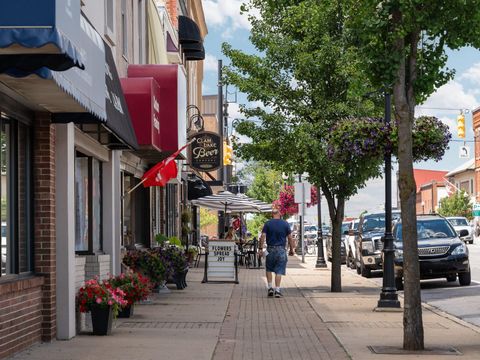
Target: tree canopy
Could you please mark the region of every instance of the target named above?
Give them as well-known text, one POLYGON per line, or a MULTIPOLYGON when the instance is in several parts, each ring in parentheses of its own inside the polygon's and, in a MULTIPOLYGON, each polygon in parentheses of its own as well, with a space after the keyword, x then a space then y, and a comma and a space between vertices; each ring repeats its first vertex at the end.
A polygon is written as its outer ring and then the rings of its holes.
POLYGON ((460 191, 448 197, 442 198, 439 203, 438 213, 444 216, 460 216, 465 217, 469 219, 473 219, 472 212, 472 203, 470 198, 465 191, 460 191))

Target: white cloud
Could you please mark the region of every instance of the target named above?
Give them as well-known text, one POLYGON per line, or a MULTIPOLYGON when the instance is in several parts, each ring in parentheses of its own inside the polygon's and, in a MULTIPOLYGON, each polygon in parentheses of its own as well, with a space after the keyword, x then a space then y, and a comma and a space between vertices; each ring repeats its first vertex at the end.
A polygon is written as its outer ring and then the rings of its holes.
POLYGON ((226 26, 226 29, 224 30, 223 37, 230 37, 234 31, 241 29, 250 30, 251 26, 250 22, 248 20, 248 14, 240 14, 240 7, 245 0, 204 0, 203 5, 207 26, 217 27, 226 26))
POLYGON ((480 85, 480 63, 475 63, 460 76, 459 77, 460 80, 465 80, 470 82, 476 85, 480 85))
POLYGON ((437 109, 453 109, 447 111, 458 114, 460 109, 475 109, 478 105, 478 100, 475 98, 473 90, 467 89, 459 82, 454 79, 438 89, 433 95, 429 97, 425 103, 416 108, 416 116, 425 115, 434 115, 441 117, 445 115, 445 111, 439 110, 437 109))
POLYGON ((211 71, 213 72, 217 72, 218 70, 218 59, 214 56, 210 54, 207 53, 205 57, 204 64, 204 71, 207 72, 211 71))

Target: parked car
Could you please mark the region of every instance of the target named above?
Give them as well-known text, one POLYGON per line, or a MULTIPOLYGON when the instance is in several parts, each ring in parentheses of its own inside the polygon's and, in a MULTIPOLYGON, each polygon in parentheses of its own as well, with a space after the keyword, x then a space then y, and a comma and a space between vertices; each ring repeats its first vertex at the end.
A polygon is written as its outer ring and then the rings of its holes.
POLYGON ((473 228, 465 217, 447 217, 446 219, 449 221, 454 228, 458 235, 461 230, 466 230, 468 231, 468 235, 461 237, 462 240, 467 243, 473 244, 474 240, 473 233, 473 228))
MULTIPOLYGON (((359 221, 358 230, 355 234, 356 250, 358 254, 358 258, 355 265, 358 273, 365 277, 371 277, 371 272, 374 270, 382 270, 382 257, 383 243, 382 238, 385 232, 385 213, 366 214, 362 215, 359 221)), ((392 223, 395 223, 400 217, 400 211, 392 211, 392 223)))
MULTIPOLYGON (((346 263, 346 240, 345 231, 349 232, 348 231, 348 228, 349 224, 347 223, 342 223, 341 240, 341 263, 344 264, 346 263)), ((325 235, 322 230, 323 239, 324 238, 327 256, 327 261, 332 261, 332 238, 331 234, 325 235)))
POLYGON ((356 250, 355 241, 356 233, 358 234, 359 219, 355 219, 350 221, 350 225, 348 231, 348 235, 346 235, 346 265, 352 269, 356 269, 356 264, 359 260, 358 259, 358 253, 356 250))
MULTIPOLYGON (((417 220, 418 250, 420 266, 420 279, 446 278, 450 282, 456 281, 457 275, 460 285, 467 286, 471 284, 471 275, 469 261, 469 253, 467 245, 460 238, 467 235, 467 230, 461 229, 459 235, 447 219, 439 215, 418 215, 417 220)), ((395 258, 394 262, 395 280, 397 289, 403 289, 403 252, 402 229, 402 223, 398 222, 395 226, 393 231, 395 248, 395 258)))
POLYGON ((304 239, 307 243, 311 244, 313 243, 314 245, 317 241, 318 237, 318 227, 315 225, 304 225, 304 239))

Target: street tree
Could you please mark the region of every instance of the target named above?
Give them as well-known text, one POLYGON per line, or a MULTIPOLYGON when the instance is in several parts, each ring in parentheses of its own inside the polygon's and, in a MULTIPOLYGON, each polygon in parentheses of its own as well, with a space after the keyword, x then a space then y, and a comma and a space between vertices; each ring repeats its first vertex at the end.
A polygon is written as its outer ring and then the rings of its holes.
MULTIPOLYGON (((283 180, 281 176, 281 172, 272 168, 268 162, 260 161, 253 161, 248 164, 239 172, 238 177, 240 182, 247 184, 248 187, 247 196, 269 203, 273 203, 278 197, 283 185, 283 180)), ((256 236, 262 229, 264 224, 268 219, 268 214, 259 213, 254 215, 247 222, 247 226, 249 231, 256 236)))
POLYGON ((416 187, 413 172, 412 130, 414 118, 415 105, 422 103, 440 86, 448 82, 454 75, 454 71, 446 67, 447 57, 446 49, 458 49, 465 46, 480 47, 480 0, 350 0, 343 2, 344 10, 348 20, 346 26, 351 34, 357 36, 364 71, 375 86, 393 92, 393 99, 395 119, 398 125, 398 148, 400 200, 402 215, 404 246, 404 328, 403 347, 407 350, 424 350, 424 337, 421 305, 415 205, 416 201, 416 187))
POLYGON ((236 128, 239 133, 250 137, 253 141, 237 146, 237 153, 245 160, 255 159, 269 162, 276 169, 293 174, 308 173, 311 182, 321 189, 327 201, 332 225, 332 268, 331 291, 341 291, 341 260, 340 255, 341 225, 344 215, 345 201, 365 185, 366 180, 381 173, 381 158, 359 159, 348 164, 328 156, 328 138, 332 127, 346 119, 376 114, 376 101, 362 96, 372 89, 358 65, 359 60, 343 28, 344 17, 339 3, 332 1, 319 2, 314 0, 296 1, 281 0, 277 1, 250 0, 242 9, 247 12, 254 8, 260 13, 260 17, 249 17, 252 24, 250 39, 259 54, 247 54, 224 43, 223 51, 231 61, 231 66, 226 69, 226 80, 246 94, 250 102, 261 102, 264 106, 248 107, 240 107, 247 120, 239 123, 236 128))
POLYGON ((462 190, 455 193, 448 197, 442 198, 439 203, 438 213, 444 216, 461 216, 472 220, 472 203, 470 198, 466 192, 462 190))

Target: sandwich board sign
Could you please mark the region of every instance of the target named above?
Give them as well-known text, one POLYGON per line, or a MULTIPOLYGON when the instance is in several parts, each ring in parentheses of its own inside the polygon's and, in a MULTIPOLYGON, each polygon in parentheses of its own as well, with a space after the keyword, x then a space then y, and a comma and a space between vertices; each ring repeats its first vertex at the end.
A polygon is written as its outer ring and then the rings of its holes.
POLYGON ((214 282, 223 282, 221 283, 229 282, 238 283, 238 268, 236 246, 235 241, 225 240, 209 240, 205 256, 205 266, 203 283, 214 282))

